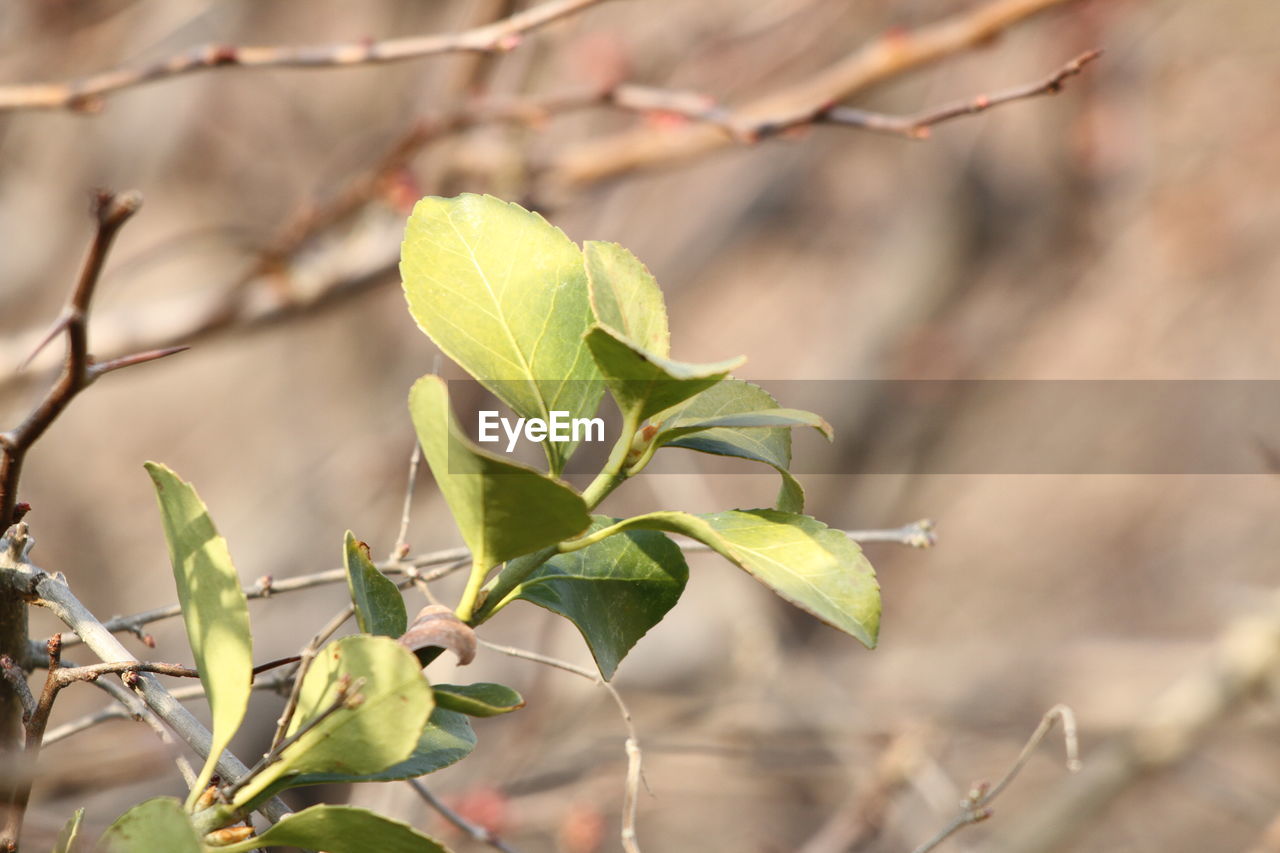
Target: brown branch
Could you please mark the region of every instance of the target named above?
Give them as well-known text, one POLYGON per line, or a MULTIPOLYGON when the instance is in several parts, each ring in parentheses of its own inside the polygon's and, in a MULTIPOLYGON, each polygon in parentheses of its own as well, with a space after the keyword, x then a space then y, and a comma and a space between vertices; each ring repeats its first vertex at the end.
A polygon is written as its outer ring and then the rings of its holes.
POLYGON ((101 109, 107 96, 117 91, 190 74, 225 68, 339 68, 406 61, 448 53, 492 53, 509 51, 518 46, 525 34, 599 3, 604 0, 551 0, 491 24, 455 33, 299 47, 207 44, 159 61, 107 71, 71 81, 0 86, 0 112, 39 109, 67 109, 92 113, 101 109))
POLYGON ((910 116, 896 117, 845 107, 833 107, 815 116, 814 121, 818 123, 842 125, 919 139, 928 138, 930 127, 956 118, 977 114, 998 106, 1021 100, 1056 94, 1062 91, 1065 81, 1081 73, 1084 68, 1102 55, 1102 49, 1093 49, 1074 58, 1042 81, 1013 88, 989 95, 980 95, 910 116))
POLYGON ((974 784, 962 802, 960 812, 945 826, 929 840, 915 849, 914 853, 929 853, 954 834, 965 827, 989 819, 992 815, 991 803, 1011 784, 1052 729, 1057 720, 1062 719, 1065 738, 1068 770, 1076 774, 1080 769, 1077 735, 1074 715, 1070 708, 1061 704, 1053 707, 1043 716, 1037 728, 1025 744, 1017 759, 994 786, 982 782, 974 784))
POLYGON ((985 848, 995 853, 1043 853, 1064 849, 1075 834, 1098 823, 1098 819, 1124 791, 1153 774, 1173 767, 1189 756, 1226 716, 1276 683, 1276 673, 1280 671, 1280 593, 1274 593, 1259 610, 1228 625, 1214 645, 1210 660, 1180 678, 1140 713, 1129 730, 1092 755, 1086 769, 1042 797, 985 848))
POLYGON ((439 799, 418 779, 410 779, 406 781, 418 796, 452 825, 464 832, 473 840, 491 847, 504 853, 518 853, 515 849, 505 842, 486 827, 468 820, 439 799))
MULTIPOLYGON (((737 127, 784 127, 828 109, 875 84, 983 44, 1023 20, 1069 0, 995 0, 916 30, 887 34, 805 80, 732 110, 737 127)), ((562 149, 545 167, 543 180, 553 192, 572 190, 647 168, 666 166, 702 156, 735 143, 735 135, 725 133, 719 123, 697 123, 681 128, 638 128, 562 149)))

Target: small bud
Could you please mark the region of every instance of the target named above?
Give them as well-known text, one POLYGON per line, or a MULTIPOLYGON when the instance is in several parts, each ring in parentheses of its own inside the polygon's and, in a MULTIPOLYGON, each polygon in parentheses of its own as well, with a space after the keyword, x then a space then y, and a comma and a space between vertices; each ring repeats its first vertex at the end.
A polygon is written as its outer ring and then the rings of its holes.
POLYGON ((226 846, 244 841, 250 838, 255 834, 252 826, 238 826, 220 829, 206 835, 204 839, 205 844, 211 847, 226 846))
POLYGON ((201 794, 195 804, 194 811, 200 811, 213 805, 216 800, 218 789, 216 785, 209 785, 201 794))

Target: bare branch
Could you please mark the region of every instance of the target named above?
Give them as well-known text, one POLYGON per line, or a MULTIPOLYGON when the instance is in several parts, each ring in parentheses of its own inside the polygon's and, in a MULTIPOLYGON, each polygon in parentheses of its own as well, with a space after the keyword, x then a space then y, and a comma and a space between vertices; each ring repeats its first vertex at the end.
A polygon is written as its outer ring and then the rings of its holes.
POLYGON ((485 844, 504 853, 519 853, 515 849, 506 843, 485 827, 471 822, 441 801, 418 779, 410 779, 406 782, 428 805, 453 825, 465 833, 476 842, 485 844))
POLYGON ((106 96, 120 90, 208 70, 231 68, 337 68, 407 61, 441 54, 462 52, 489 53, 510 51, 519 45, 525 34, 599 3, 604 0, 551 0, 497 22, 458 33, 408 37, 378 41, 369 40, 338 44, 291 47, 261 46, 205 45, 159 61, 131 67, 123 67, 71 81, 0 86, 0 112, 41 109, 69 109, 86 113, 102 110, 106 96))
POLYGON ((1097 818, 1122 792, 1149 775, 1174 766, 1191 753, 1217 723, 1273 681, 1280 670, 1280 593, 1273 593, 1259 613, 1240 618, 1227 626, 1215 644, 1209 660, 1171 685, 1138 718, 1130 730, 1094 754, 1082 772, 1045 795, 989 846, 993 853, 1041 853, 1063 849, 1074 834, 1095 823, 1097 818))
POLYGON ((19 698, 23 708, 23 721, 25 725, 36 709, 36 701, 27 682, 27 672, 6 654, 0 657, 0 666, 4 679, 8 682, 19 698))
MULTIPOLYGON (((2 590, 5 595, 17 595, 39 606, 45 607, 79 636, 99 658, 110 661, 137 661, 128 651, 79 600, 60 577, 51 576, 32 564, 26 563, 16 569, 0 573, 0 578, 8 588, 2 590)), ((163 687, 153 674, 144 672, 138 674, 130 686, 147 706, 183 741, 203 757, 208 755, 213 738, 209 731, 163 687)), ((233 755, 226 751, 218 760, 217 771, 222 779, 233 782, 241 778, 249 769, 233 755)), ((288 807, 276 797, 262 806, 262 813, 274 821, 289 813, 288 807)))
MULTIPOLYGON (((403 576, 411 581, 431 582, 452 574, 469 565, 469 551, 465 548, 451 548, 409 557, 404 560, 387 560, 375 563, 376 568, 385 574, 403 576), (434 569, 423 574, 422 569, 434 569)), ((937 543, 932 520, 924 519, 897 528, 842 531, 852 540, 859 543, 894 543, 915 548, 928 548, 937 543)), ((243 591, 248 599, 259 599, 346 581, 347 575, 345 568, 337 568, 281 580, 265 577, 255 585, 244 587, 243 591)), ((131 615, 114 617, 102 623, 111 632, 131 633, 146 641, 150 637, 142 630, 145 625, 182 615, 180 605, 174 604, 131 615)), ((700 542, 680 542, 680 547, 687 552, 701 552, 711 550, 700 542)), ((76 645, 81 641, 73 635, 64 638, 64 647, 76 645)))
POLYGON ((563 660, 522 649, 478 640, 482 646, 506 655, 559 669, 589 680, 605 689, 610 695, 618 708, 628 734, 624 746, 628 762, 627 780, 625 785, 620 838, 625 853, 641 853, 636 834, 636 823, 639 788, 643 781, 643 756, 631 713, 617 689, 596 672, 563 660))
MULTIPOLYGON (((914 31, 894 32, 868 44, 807 79, 732 110, 732 124, 745 130, 755 127, 786 127, 834 106, 880 82, 984 44, 1021 21, 1069 0, 993 0, 914 31)), ((734 143, 737 137, 724 131, 722 122, 698 123, 681 128, 638 128, 561 149, 545 168, 544 181, 553 192, 573 190, 642 169, 667 166, 710 153, 734 143)))
POLYGON ((914 853, 928 853, 936 848, 952 835, 966 826, 989 819, 993 813, 990 805, 1014 780, 1059 719, 1063 722, 1067 756, 1067 768, 1073 773, 1079 772, 1081 766, 1078 757, 1078 746, 1074 714, 1068 706, 1060 704, 1050 709, 1042 718, 1037 728, 1028 740, 1014 763, 999 781, 992 787, 985 782, 975 783, 962 803, 960 813, 928 841, 916 848, 914 853))

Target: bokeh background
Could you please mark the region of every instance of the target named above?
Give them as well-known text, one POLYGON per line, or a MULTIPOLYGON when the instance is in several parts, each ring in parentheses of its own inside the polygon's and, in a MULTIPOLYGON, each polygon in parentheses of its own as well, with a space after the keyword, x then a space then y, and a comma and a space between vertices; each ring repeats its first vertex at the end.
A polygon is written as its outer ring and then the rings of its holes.
MULTIPOLYGON (((1065 2, 982 46, 861 93, 853 104, 896 114, 1037 79, 1092 46, 1107 53, 1057 97, 1025 101, 938 127, 925 143, 826 126, 598 179, 567 178, 597 140, 682 132, 683 118, 600 107, 441 134, 396 160, 409 129, 497 102, 629 82, 703 92, 732 105, 805 78, 876 37, 980 6, 979 1, 619 0, 556 23, 502 56, 444 56, 396 65, 326 70, 219 71, 122 91, 94 111, 0 114, 0 415, 15 422, 51 376, 57 353, 8 378, 62 304, 88 240, 90 188, 140 189, 147 205, 123 232, 101 287, 91 336, 96 353, 177 334, 191 352, 109 377, 79 399, 30 456, 22 487, 42 567, 62 572, 101 617, 164 605, 175 597, 144 459, 163 460, 199 486, 247 582, 336 567, 347 528, 385 555, 396 542, 412 438, 404 394, 437 354, 406 314, 394 267, 404 216, 416 196, 485 190, 537 207, 575 239, 617 240, 641 256, 667 291, 676 357, 696 361, 748 354, 742 377, 764 379, 1275 379, 1280 358, 1280 108, 1280 6, 1267 0, 1065 2)), ((1142 722, 1166 686, 1201 667, 1223 627, 1265 605, 1278 579, 1280 483, 1274 476, 858 475, 858 461, 890 453, 947 458, 947 423, 904 437, 869 404, 832 396, 842 474, 805 476, 813 514, 842 528, 894 527, 925 516, 937 521, 938 547, 867 546, 885 591, 882 645, 873 652, 793 611, 727 564, 697 555, 685 599, 624 663, 615 682, 635 712, 653 796, 641 797, 640 839, 648 851, 910 851, 950 820, 971 780, 999 777, 1048 707, 1065 702, 1077 712, 1084 762, 1142 722)), ((433 791, 525 852, 617 850, 624 730, 606 693, 575 677, 485 651, 458 679, 506 681, 526 694, 527 710, 476 724, 481 743, 470 760, 426 779, 433 791)), ((518 1, 47 0, 9 3, 0 12, 0 83, 55 80, 169 55, 203 42, 300 45, 454 30, 500 18, 518 1)), ((1280 812, 1280 707, 1269 693, 1217 718, 1186 759, 1134 782, 1058 849, 1077 851, 1280 851, 1273 824, 1280 812)), ((140 798, 181 784, 150 730, 124 720, 50 748, 28 833, 36 847, 80 804, 98 829, 140 798)), ((612 512, 762 505, 774 494, 773 475, 711 474, 688 471, 643 477, 610 499, 612 512)), ((998 803, 996 817, 947 842, 949 850, 983 850, 1054 796, 1067 776, 1055 735, 998 803)), ((343 589, 329 588, 253 604, 259 658, 290 654, 342 605, 343 589)), ((523 604, 484 628, 485 637, 590 664, 573 627, 523 604)), ((459 544, 446 510, 425 474, 416 491, 408 537, 416 553, 459 544)), ((401 784, 349 793, 475 851, 401 784)), ((264 747, 282 699, 263 694, 236 748, 244 758, 264 747)), ((188 659, 179 625, 161 624, 153 658, 188 659)), ((87 686, 64 694, 54 724, 103 703, 87 686)), ((798 436, 795 453, 822 452, 817 437, 798 436)))

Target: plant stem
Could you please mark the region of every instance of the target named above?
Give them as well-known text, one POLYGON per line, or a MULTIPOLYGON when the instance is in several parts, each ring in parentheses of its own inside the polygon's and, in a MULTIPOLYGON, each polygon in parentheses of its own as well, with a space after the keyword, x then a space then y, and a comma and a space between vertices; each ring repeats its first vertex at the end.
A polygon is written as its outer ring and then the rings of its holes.
POLYGON ((626 463, 631 452, 634 438, 640 427, 640 420, 637 410, 629 413, 625 413, 622 431, 612 450, 606 465, 581 495, 589 511, 594 509, 615 489, 627 478, 626 463))
POLYGON ((481 591, 489 569, 473 560, 469 578, 462 597, 457 606, 455 612, 459 619, 471 625, 478 605, 483 606, 481 599, 481 591))

